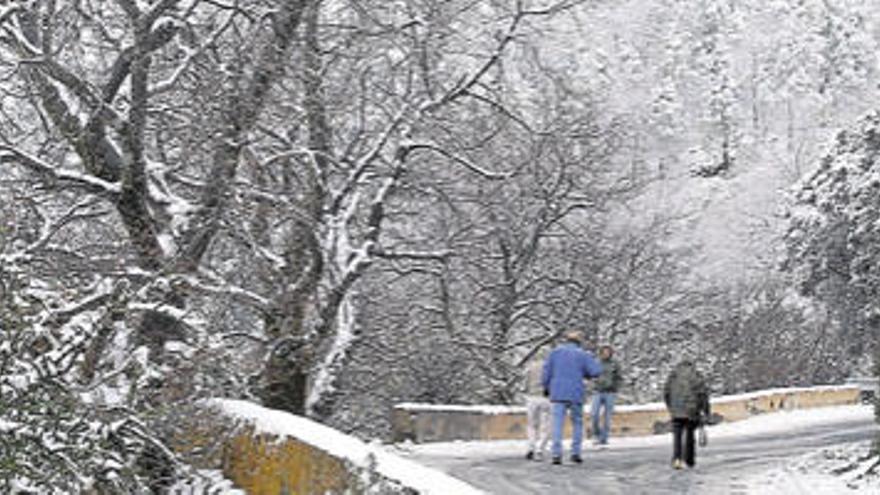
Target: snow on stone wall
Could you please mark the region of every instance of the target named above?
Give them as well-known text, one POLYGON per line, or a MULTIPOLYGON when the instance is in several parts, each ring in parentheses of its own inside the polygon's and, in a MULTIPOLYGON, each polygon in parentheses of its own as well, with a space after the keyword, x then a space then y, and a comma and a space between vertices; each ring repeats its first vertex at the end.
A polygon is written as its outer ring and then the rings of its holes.
POLYGON ((265 408, 250 402, 236 400, 215 399, 205 402, 210 407, 214 407, 225 417, 244 422, 247 426, 231 438, 230 449, 234 458, 224 460, 225 475, 251 493, 281 493, 284 486, 293 493, 342 493, 355 492, 359 489, 366 493, 402 493, 426 495, 443 495, 452 494, 467 495, 484 493, 463 482, 437 471, 387 452, 378 445, 372 445, 311 420, 285 412, 265 408), (305 491, 293 487, 305 487, 305 491))

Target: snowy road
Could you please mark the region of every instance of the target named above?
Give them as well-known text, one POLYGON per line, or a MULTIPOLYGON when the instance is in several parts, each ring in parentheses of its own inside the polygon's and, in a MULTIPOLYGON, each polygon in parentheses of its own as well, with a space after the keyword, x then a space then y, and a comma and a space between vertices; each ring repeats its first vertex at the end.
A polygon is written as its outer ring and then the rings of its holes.
MULTIPOLYGON (((750 493, 750 481, 758 474, 778 469, 792 459, 827 447, 870 439, 876 431, 872 410, 861 405, 817 410, 784 412, 710 428, 710 445, 698 451, 698 466, 692 471, 675 471, 670 468, 670 438, 666 435, 638 438, 613 439, 610 449, 600 451, 589 445, 585 452, 583 465, 552 466, 549 462, 529 462, 523 459, 524 442, 466 442, 413 446, 407 455, 422 463, 446 472, 490 493, 510 495, 527 494, 552 494, 556 495, 594 493, 606 495, 621 494, 693 494, 730 495, 750 493)), ((816 493, 809 487, 793 487, 789 493, 816 493)), ((791 484, 797 485, 798 477, 792 477, 791 484)))

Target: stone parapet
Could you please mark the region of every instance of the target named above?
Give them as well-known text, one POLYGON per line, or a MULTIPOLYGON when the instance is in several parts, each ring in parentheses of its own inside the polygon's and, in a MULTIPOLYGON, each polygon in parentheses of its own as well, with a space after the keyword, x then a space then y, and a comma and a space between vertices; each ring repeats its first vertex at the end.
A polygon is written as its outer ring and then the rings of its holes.
POLYGON ((209 420, 201 422, 199 428, 192 428, 175 443, 204 451, 208 444, 216 454, 205 457, 206 468, 221 468, 224 476, 249 495, 276 495, 280 494, 317 495, 365 493, 391 493, 403 495, 479 495, 484 493, 462 481, 389 452, 380 445, 368 444, 356 438, 303 417, 267 408, 245 401, 214 399, 201 404, 201 409, 209 420))
MULTIPOLYGON (((392 412, 393 441, 411 440, 418 443, 459 440, 526 439, 526 416, 524 407, 512 406, 449 406, 407 403, 395 406, 392 412)), ((714 422, 728 422, 742 420, 755 415, 783 410, 833 406, 859 403, 859 387, 847 385, 773 389, 732 396, 722 396, 712 400, 712 414, 714 422)), ((612 428, 612 436, 631 436, 655 434, 668 431, 670 421, 664 405, 660 402, 640 405, 623 405, 616 407, 612 428)), ((588 432, 590 423, 589 408, 585 406, 584 423, 588 432)), ((566 422, 566 436, 570 435, 570 425, 566 422)))

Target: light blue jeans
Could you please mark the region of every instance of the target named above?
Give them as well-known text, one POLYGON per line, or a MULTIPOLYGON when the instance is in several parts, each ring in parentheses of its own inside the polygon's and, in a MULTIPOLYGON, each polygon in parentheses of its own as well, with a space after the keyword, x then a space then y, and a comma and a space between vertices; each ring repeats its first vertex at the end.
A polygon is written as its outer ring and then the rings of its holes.
POLYGON ((583 404, 579 402, 552 402, 552 417, 553 421, 552 434, 552 457, 562 457, 562 443, 563 429, 566 412, 568 410, 571 420, 573 432, 571 446, 571 456, 581 456, 581 452, 583 433, 583 404))
POLYGON ((598 392, 593 395, 591 414, 592 431, 595 438, 597 438, 600 444, 607 444, 611 426, 611 419, 614 408, 615 394, 610 392, 598 392), (602 413, 602 420, 600 426, 600 413, 602 413))

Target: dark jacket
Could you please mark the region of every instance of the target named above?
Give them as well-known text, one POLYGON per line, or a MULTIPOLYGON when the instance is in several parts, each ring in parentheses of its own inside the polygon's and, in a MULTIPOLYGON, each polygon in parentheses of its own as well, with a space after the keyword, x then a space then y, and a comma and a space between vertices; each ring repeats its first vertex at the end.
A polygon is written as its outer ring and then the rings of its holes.
POLYGON ((675 419, 688 419, 692 421, 699 421, 702 415, 707 418, 710 412, 709 393, 704 379, 697 369, 693 362, 685 360, 678 364, 672 371, 667 379, 664 389, 664 399, 671 417, 675 419))
POLYGON ((602 367, 592 355, 582 349, 576 343, 564 343, 552 351, 545 362, 542 377, 542 386, 550 392, 550 400, 556 402, 562 402, 583 403, 584 395, 584 378, 592 378, 602 374, 602 367))
POLYGON ((619 363, 613 357, 606 360, 600 358, 600 363, 603 370, 602 374, 596 379, 594 388, 596 392, 607 393, 617 393, 622 382, 622 373, 619 363))

